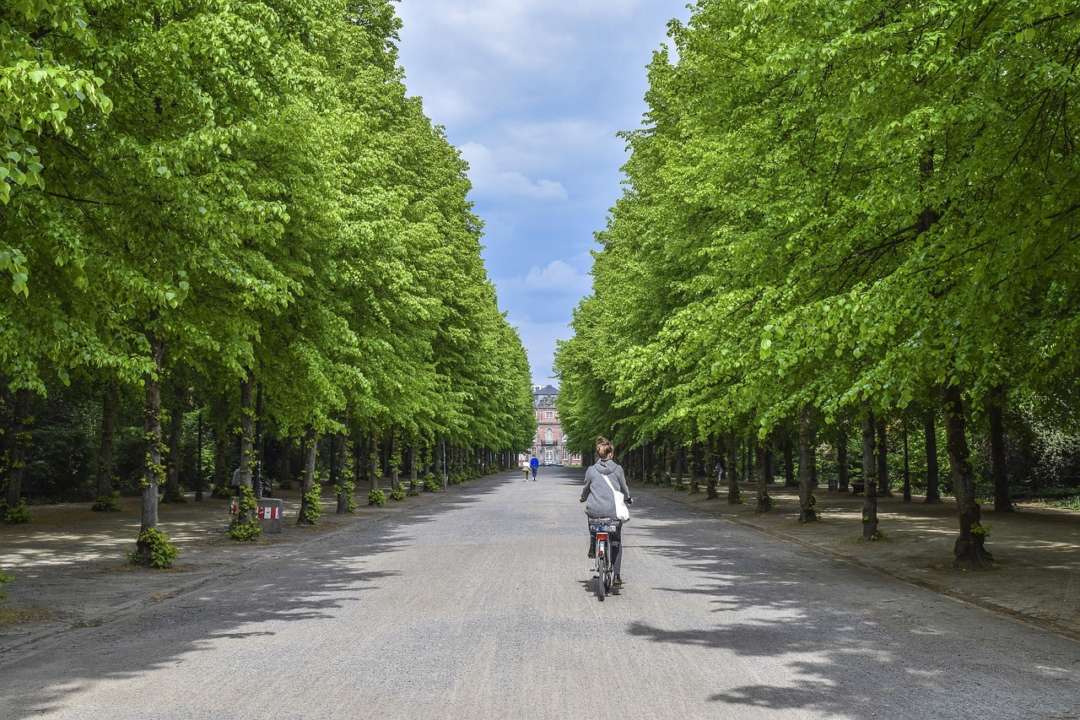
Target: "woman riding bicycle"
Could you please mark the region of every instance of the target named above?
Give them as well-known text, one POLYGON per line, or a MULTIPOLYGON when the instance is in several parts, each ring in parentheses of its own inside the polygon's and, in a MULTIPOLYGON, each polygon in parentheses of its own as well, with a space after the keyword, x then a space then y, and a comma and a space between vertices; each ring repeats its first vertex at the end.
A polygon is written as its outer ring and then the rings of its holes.
MULTIPOLYGON (((622 467, 613 461, 613 446, 606 438, 600 437, 596 442, 597 462, 587 470, 584 488, 580 498, 581 502, 587 502, 585 511, 588 518, 608 518, 615 520, 617 516, 614 491, 620 492, 624 495, 626 504, 633 504, 622 467)), ((612 540, 613 565, 616 585, 622 585, 621 572, 622 548, 621 539, 622 521, 618 521, 612 540)), ((595 558, 595 537, 590 528, 589 558, 595 558)))

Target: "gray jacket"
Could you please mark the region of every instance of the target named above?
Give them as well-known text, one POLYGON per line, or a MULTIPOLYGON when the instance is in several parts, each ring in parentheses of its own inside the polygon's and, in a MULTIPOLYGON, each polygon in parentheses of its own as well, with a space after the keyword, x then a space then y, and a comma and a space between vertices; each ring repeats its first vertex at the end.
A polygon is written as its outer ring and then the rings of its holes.
POLYGON ((600 460, 586 471, 585 485, 581 495, 581 502, 587 501, 585 513, 591 518, 616 518, 615 499, 611 488, 605 480, 605 475, 611 482, 611 486, 625 495, 626 499, 630 498, 629 490, 622 467, 612 460, 600 460))

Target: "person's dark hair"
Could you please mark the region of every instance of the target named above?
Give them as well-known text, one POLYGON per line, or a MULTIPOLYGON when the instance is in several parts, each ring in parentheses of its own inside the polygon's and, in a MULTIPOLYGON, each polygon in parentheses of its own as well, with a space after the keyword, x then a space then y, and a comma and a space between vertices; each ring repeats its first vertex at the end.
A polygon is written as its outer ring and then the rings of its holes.
POLYGON ((611 442, 601 435, 596 441, 596 452, 601 459, 607 460, 612 458, 614 450, 611 442))

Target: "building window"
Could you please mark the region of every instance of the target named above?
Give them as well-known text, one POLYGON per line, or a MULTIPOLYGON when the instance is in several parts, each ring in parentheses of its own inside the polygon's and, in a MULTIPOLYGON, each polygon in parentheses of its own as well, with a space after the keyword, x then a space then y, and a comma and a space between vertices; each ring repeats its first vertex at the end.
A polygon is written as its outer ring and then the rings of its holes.
POLYGON ((553 420, 553 413, 550 411, 546 411, 545 410, 543 419, 549 422, 553 420))
POLYGON ((545 432, 545 444, 550 445, 554 444, 554 437, 551 429, 549 427, 545 432))

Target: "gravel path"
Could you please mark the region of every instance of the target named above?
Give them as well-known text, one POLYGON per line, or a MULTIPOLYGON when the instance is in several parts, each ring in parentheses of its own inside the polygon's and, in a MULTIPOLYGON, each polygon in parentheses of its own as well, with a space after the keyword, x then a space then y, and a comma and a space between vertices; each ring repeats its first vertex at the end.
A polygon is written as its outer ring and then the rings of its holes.
POLYGON ((516 472, 455 489, 440 501, 377 523, 363 523, 106 626, 75 631, 0 666, 0 718, 52 717, 85 720, 243 720, 249 718, 552 718, 989 718, 1080 718, 1080 644, 773 540, 757 532, 658 499, 633 506, 634 519, 626 532, 625 592, 600 604, 590 592, 584 518, 576 498, 581 472, 546 470, 538 483, 524 483, 516 472))

